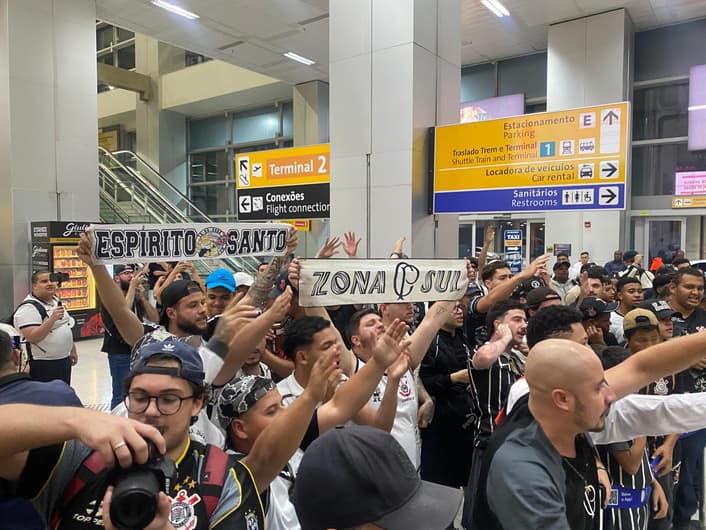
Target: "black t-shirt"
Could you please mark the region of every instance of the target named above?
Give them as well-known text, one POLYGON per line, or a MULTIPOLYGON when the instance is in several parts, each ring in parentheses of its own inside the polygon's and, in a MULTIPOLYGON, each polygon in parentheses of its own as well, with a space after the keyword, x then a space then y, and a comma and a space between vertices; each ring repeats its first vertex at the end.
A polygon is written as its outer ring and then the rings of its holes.
MULTIPOLYGON (((676 337, 706 331, 706 311, 698 307, 686 318, 677 312, 672 318, 674 329, 673 336, 676 337)), ((692 368, 684 371, 677 375, 678 379, 677 386, 684 392, 706 392, 706 370, 700 370, 692 368)))

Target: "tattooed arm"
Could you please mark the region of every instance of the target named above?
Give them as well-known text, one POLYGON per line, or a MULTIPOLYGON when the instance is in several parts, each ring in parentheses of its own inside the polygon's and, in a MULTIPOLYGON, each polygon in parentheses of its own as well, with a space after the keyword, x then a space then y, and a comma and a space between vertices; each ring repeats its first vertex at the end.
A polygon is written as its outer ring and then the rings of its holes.
POLYGON ((282 255, 273 257, 265 271, 261 274, 256 276, 255 281, 248 291, 243 303, 258 308, 263 308, 275 281, 287 257, 295 251, 297 244, 297 233, 295 228, 289 230, 286 249, 282 255))

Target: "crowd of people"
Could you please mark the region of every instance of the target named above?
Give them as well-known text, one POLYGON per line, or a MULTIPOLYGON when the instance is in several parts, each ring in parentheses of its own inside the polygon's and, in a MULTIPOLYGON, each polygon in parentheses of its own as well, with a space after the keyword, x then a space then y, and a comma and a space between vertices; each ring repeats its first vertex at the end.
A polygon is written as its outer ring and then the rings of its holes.
MULTIPOLYGON (((20 346, 10 334, 0 331, 0 504, 0 528, 44 529, 136 528, 190 530, 213 528, 253 530, 340 529, 686 529, 700 506, 706 425, 706 346, 703 273, 682 256, 644 270, 639 253, 619 250, 605 266, 593 264, 585 251, 573 265, 567 254, 542 255, 514 276, 505 261, 488 259, 493 233, 490 228, 480 255, 466 259, 467 289, 459 300, 313 308, 298 305, 301 262, 296 257, 296 231, 290 232, 285 252, 262 264, 255 276, 216 269, 202 281, 191 263, 104 266, 94 263, 90 237, 83 235, 77 253, 91 269, 101 301, 112 393, 111 414, 85 408, 70 386, 71 366, 78 361, 70 330, 71 318, 56 295, 56 284, 47 270, 33 273, 31 294, 14 311, 12 322, 31 349, 28 372, 22 367, 20 346), (129 498, 145 474, 157 483, 152 504, 138 510, 129 498)), ((326 240, 315 259, 328 259, 340 252, 355 258, 360 240, 350 233, 326 240)), ((395 243, 390 259, 405 259, 403 238, 395 243)))

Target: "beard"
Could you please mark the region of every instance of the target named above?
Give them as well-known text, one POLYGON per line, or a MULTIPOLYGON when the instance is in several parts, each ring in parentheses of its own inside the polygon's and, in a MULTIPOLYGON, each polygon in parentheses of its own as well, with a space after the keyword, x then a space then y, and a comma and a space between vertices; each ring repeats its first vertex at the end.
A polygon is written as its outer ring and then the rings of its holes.
POLYGON ((187 321, 177 316, 176 324, 179 329, 186 333, 193 335, 202 335, 206 329, 207 323, 206 319, 200 320, 195 322, 193 321, 187 321))
POLYGON ((120 287, 123 292, 127 292, 130 286, 131 281, 125 281, 127 280, 120 279, 120 287))

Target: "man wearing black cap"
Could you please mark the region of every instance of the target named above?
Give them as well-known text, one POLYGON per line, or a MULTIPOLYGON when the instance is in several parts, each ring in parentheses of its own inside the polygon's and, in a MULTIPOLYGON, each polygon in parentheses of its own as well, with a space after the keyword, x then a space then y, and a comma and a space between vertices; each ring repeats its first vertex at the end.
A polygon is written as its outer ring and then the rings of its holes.
POLYGON ((668 340, 674 337, 674 327, 672 317, 677 313, 670 306, 668 302, 663 300, 650 299, 652 300, 646 300, 638 306, 641 308, 647 309, 653 312, 658 320, 660 336, 662 340, 668 340))
POLYGON ((562 301, 559 294, 555 291, 548 287, 539 287, 533 290, 526 296, 526 304, 529 318, 531 318, 541 309, 555 305, 561 305, 562 301))
POLYGON ((452 523, 461 501, 460 492, 452 488, 422 481, 401 447, 391 435, 380 430, 359 426, 348 426, 333 430, 313 442, 304 455, 300 466, 293 500, 303 528, 309 530, 364 528, 384 528, 390 530, 422 529, 429 530, 444 530, 452 523))
MULTIPOLYGON (((122 337, 110 314, 105 308, 101 306, 101 315, 105 330, 101 351, 107 353, 112 383, 112 395, 110 409, 114 408, 122 401, 123 381, 130 370, 130 355, 131 347, 122 337)), ((132 265, 117 265, 113 267, 113 280, 120 288, 125 298, 125 303, 136 315, 141 322, 145 320, 155 323, 160 319, 156 309, 148 300, 144 284, 146 272, 142 270, 136 274, 132 265)))
POLYGON ((596 349, 597 347, 614 346, 618 345, 617 339, 610 333, 611 315, 618 307, 617 303, 608 304, 600 298, 592 297, 587 297, 580 304, 579 309, 583 316, 583 325, 586 331, 589 344, 596 349))
MULTIPOLYGON (((154 450, 176 464, 175 475, 171 477, 170 490, 158 493, 155 519, 129 527, 170 528, 209 529, 218 524, 226 528, 264 528, 264 516, 256 484, 267 484, 280 471, 262 455, 239 462, 227 456, 217 447, 199 444, 189 438, 189 425, 203 405, 205 391, 203 365, 199 353, 186 344, 170 341, 150 344, 141 351, 125 383, 127 392, 125 400, 129 414, 129 420, 87 410, 53 407, 49 414, 42 408, 28 409, 27 415, 32 417, 14 426, 15 441, 12 448, 5 447, 0 472, 2 478, 19 481, 16 485, 23 494, 34 498, 33 502, 46 521, 53 519, 52 528, 60 520, 62 530, 111 528, 122 513, 110 508, 117 490, 105 489, 114 479, 103 471, 117 463, 126 468, 134 462, 143 463, 148 460, 147 439, 154 443, 154 450), (34 471, 23 472, 25 467, 34 471)), ((277 443, 273 443, 266 451, 276 450, 277 443)))
POLYGON ((567 292, 575 285, 569 278, 570 263, 567 261, 557 261, 553 267, 552 287, 559 295, 563 305, 567 292))

